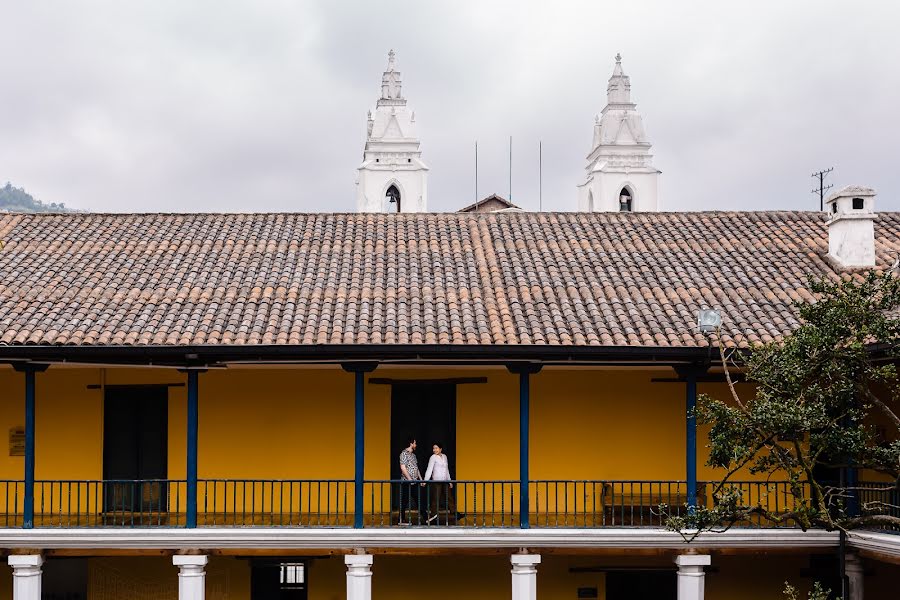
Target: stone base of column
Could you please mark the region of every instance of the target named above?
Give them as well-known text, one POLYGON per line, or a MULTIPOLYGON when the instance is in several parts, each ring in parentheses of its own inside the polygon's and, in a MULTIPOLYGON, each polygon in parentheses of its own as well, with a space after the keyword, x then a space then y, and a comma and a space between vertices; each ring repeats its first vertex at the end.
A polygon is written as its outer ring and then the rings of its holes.
POLYGON ((373 562, 373 556, 369 554, 354 554, 345 556, 345 564, 347 567, 347 600, 371 600, 372 573, 371 569, 373 562))
POLYGON ((537 572, 537 566, 541 561, 541 556, 538 554, 513 554, 510 559, 512 567, 511 571, 512 577, 512 600, 536 600, 537 596, 536 578, 537 572))
POLYGON ((7 558, 9 566, 13 568, 13 600, 41 600, 41 588, 43 559, 41 555, 11 555, 7 558))
POLYGON ((205 567, 208 562, 208 556, 204 555, 173 555, 173 564, 179 568, 179 587, 178 585, 179 600, 205 600, 205 567))
POLYGON ((848 580, 849 594, 849 600, 864 600, 864 578, 865 574, 863 562, 856 554, 847 554, 845 558, 845 564, 844 569, 848 580))
POLYGON ((678 600, 703 600, 705 589, 705 578, 704 567, 711 564, 711 559, 710 555, 680 555, 676 557, 675 562, 678 567, 677 578, 677 596, 678 600))

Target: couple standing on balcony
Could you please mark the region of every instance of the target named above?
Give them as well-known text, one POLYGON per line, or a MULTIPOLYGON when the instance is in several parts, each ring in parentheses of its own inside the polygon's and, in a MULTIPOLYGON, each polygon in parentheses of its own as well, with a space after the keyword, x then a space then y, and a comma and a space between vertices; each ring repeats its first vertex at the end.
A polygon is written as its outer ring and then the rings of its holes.
POLYGON ((456 511, 452 479, 450 475, 448 459, 442 450, 442 444, 438 442, 434 443, 424 479, 421 476, 415 451, 417 444, 416 439, 410 438, 406 447, 400 454, 400 470, 403 481, 400 485, 400 525, 409 525, 407 518, 407 510, 416 509, 421 512, 423 487, 428 507, 428 516, 426 524, 441 524, 439 517, 442 508, 446 510, 447 517, 444 524, 449 524, 450 515, 454 515, 456 522, 465 516, 456 511), (432 481, 427 487, 426 481, 432 481))

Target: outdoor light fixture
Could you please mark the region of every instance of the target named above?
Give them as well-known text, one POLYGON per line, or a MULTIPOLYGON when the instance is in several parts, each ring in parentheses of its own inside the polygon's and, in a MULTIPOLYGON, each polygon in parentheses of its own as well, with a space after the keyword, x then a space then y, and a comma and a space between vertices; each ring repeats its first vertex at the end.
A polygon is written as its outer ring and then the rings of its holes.
POLYGON ((721 326, 722 319, 720 311, 717 309, 709 309, 705 308, 698 311, 698 326, 700 331, 705 334, 708 334, 713 332, 721 326))

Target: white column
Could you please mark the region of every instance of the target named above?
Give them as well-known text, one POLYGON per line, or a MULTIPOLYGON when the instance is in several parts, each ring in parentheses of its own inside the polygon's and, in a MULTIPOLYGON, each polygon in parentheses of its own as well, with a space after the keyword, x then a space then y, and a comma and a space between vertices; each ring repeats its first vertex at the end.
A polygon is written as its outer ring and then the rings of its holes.
POLYGON ((208 562, 208 556, 204 555, 173 555, 173 564, 179 568, 179 578, 178 593, 179 600, 205 600, 205 567, 208 562))
POLYGON ((43 560, 41 555, 9 555, 8 564, 13 568, 13 600, 41 600, 41 595, 42 568, 43 560))
POLYGON ((680 555, 676 557, 675 562, 678 567, 677 578, 677 596, 678 600, 704 600, 704 566, 711 565, 711 559, 710 555, 680 555))
POLYGON ((373 556, 369 554, 354 554, 345 556, 345 563, 347 567, 347 600, 371 600, 372 574, 371 568, 373 563, 373 556))
POLYGON ((857 555, 851 554, 847 554, 845 558, 845 573, 848 579, 849 589, 849 600, 864 600, 864 566, 861 559, 857 555))
POLYGON ((541 556, 538 554, 511 554, 512 594, 512 600, 536 600, 537 596, 537 583, 536 578, 537 570, 537 566, 541 561, 541 556))

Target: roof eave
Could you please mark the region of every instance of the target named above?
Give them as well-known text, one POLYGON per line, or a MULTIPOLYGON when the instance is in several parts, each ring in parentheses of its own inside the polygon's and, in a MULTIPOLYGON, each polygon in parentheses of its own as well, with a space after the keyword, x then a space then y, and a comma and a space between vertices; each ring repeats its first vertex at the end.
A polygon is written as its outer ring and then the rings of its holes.
POLYGON ((706 361, 710 349, 703 347, 598 346, 522 345, 482 345, 432 344, 409 345, 357 344, 323 344, 325 345, 161 346, 43 346, 36 345, 0 346, 0 362, 68 363, 177 366, 234 363, 341 363, 359 361, 422 363, 503 364, 520 361, 548 363, 645 365, 665 366, 706 361))

